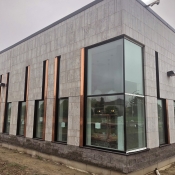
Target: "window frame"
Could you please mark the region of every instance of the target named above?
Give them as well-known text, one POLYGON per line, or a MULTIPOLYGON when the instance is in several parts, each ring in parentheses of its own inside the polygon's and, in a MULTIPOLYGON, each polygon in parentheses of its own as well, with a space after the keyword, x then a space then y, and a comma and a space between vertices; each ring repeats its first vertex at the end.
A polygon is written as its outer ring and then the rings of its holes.
MULTIPOLYGON (((25 103, 27 102, 25 101, 22 101, 18 102, 18 113, 17 124, 17 128, 16 135, 19 136, 24 136, 25 134, 25 133, 21 135, 19 132, 20 126, 20 121, 21 117, 20 113, 21 115, 22 103, 26 102, 25 103)), ((24 122, 25 122, 26 112, 28 111, 25 111, 24 122)), ((25 123, 24 124, 24 133, 25 131, 25 123)), ((28 104, 25 105, 25 110, 27 109, 26 105, 28 104)))
MULTIPOLYGON (((55 99, 53 107, 54 105, 53 113, 54 111, 53 115, 54 115, 53 121, 53 125, 52 140, 54 142, 62 144, 67 144, 67 141, 62 141, 57 140, 58 132, 57 133, 59 126, 58 127, 59 115, 59 109, 58 104, 59 106, 59 101, 62 100, 67 99, 68 101, 68 108, 69 106, 69 97, 61 97, 59 96, 60 88, 60 72, 61 64, 60 66, 61 62, 61 56, 57 56, 56 58, 55 56, 55 73, 54 77, 55 75, 54 82, 54 97, 55 99)), ((68 141, 68 128, 67 130, 67 139, 68 141)), ((69 114, 69 109, 68 112, 69 114)))
MULTIPOLYGON (((4 129, 3 133, 5 134, 9 134, 10 132, 10 126, 9 124, 9 129, 7 133, 7 129, 8 117, 8 107, 10 103, 11 105, 11 110, 12 110, 12 102, 8 102, 6 103, 5 114, 4 124, 4 128, 3 131, 4 129)), ((10 116, 10 121, 11 119, 11 114, 10 116)), ((11 112, 12 112, 12 111, 11 111, 11 112)))
POLYGON ((46 115, 47 101, 48 79, 48 67, 49 61, 48 59, 43 61, 43 69, 42 84, 42 90, 41 99, 36 99, 34 105, 34 113, 33 128, 33 139, 41 140, 45 140, 46 120, 46 115), (37 109, 38 103, 41 101, 45 102, 44 103, 43 125, 42 136, 41 138, 36 137, 36 133, 37 123, 36 124, 37 116, 37 109))
POLYGON ((30 66, 27 66, 26 69, 25 73, 25 77, 24 92, 24 101, 19 101, 18 104, 18 113, 17 118, 18 116, 17 121, 17 126, 16 135, 19 136, 24 136, 25 138, 26 134, 26 127, 27 117, 28 101, 28 92, 29 80, 30 66), (24 119, 24 134, 20 135, 22 134, 19 134, 19 130, 20 124, 21 115, 20 117, 21 107, 23 102, 26 102, 26 107, 24 108, 26 108, 24 119))
MULTIPOLYGON (((129 153, 141 151, 147 149, 147 144, 146 125, 146 118, 145 99, 145 83, 144 76, 145 78, 144 65, 144 53, 145 45, 142 44, 136 41, 125 35, 122 35, 117 37, 98 43, 87 47, 83 50, 82 54, 84 54, 84 59, 81 66, 83 66, 84 70, 84 75, 80 75, 82 76, 82 81, 84 81, 83 90, 84 91, 83 98, 84 98, 82 104, 79 104, 84 108, 83 112, 83 116, 81 117, 83 122, 82 129, 80 132, 84 131, 83 132, 82 138, 80 138, 80 146, 83 147, 98 149, 106 151, 110 151, 125 154, 129 154, 129 153), (87 98, 95 96, 95 97, 102 96, 108 96, 111 95, 123 95, 124 97, 124 151, 110 149, 102 147, 97 147, 92 145, 90 146, 86 144, 86 129, 87 123, 86 123, 87 103, 87 98), (88 51, 89 49, 97 47, 121 39, 123 39, 123 93, 105 94, 91 95, 87 95, 87 88, 88 80, 87 82, 88 70, 88 51), (126 121, 125 98, 126 95, 130 95, 135 96, 142 97, 144 102, 144 118, 145 130, 144 128, 145 136, 145 147, 143 148, 127 151, 126 132, 126 121), (142 71, 143 95, 129 94, 125 92, 125 42, 124 44, 125 39, 141 47, 142 65, 142 71)), ((81 137, 81 132, 80 135, 81 137)))
MULTIPOLYGON (((167 106, 167 100, 162 98, 158 98, 157 101, 157 115, 158 113, 158 100, 161 101, 162 101, 163 115, 164 128, 165 142, 165 143, 160 144, 160 140, 158 137, 159 141, 159 145, 160 147, 165 145, 169 144, 169 134, 168 125, 168 121, 167 106)), ((159 124, 158 126, 158 135, 159 133, 159 124)), ((159 123, 159 118, 158 120, 158 125, 159 123)))

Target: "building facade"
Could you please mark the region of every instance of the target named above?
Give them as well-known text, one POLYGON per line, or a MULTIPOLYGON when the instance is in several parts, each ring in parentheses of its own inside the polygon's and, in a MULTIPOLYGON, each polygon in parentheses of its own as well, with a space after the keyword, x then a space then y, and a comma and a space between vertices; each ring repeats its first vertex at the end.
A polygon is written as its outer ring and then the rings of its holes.
POLYGON ((0 52, 0 79, 1 83, 0 96, 0 138, 1 144, 11 145, 58 157, 63 160, 79 162, 80 169, 103 174, 143 174, 168 164, 175 160, 173 156, 175 152, 175 85, 173 76, 168 76, 167 72, 175 69, 175 30, 143 3, 139 0, 97 0, 12 46, 0 52))

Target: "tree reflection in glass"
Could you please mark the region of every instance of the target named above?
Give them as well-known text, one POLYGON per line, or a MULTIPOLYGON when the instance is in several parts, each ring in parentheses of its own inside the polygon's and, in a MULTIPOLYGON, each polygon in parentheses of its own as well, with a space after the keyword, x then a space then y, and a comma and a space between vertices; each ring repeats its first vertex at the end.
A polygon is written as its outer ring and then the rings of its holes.
POLYGON ((86 141, 87 145, 91 145, 94 146, 107 148, 111 149, 115 149, 119 150, 124 151, 124 106, 123 108, 124 102, 123 95, 117 95, 113 96, 109 96, 89 97, 87 99, 87 122, 86 120, 87 132, 86 141))

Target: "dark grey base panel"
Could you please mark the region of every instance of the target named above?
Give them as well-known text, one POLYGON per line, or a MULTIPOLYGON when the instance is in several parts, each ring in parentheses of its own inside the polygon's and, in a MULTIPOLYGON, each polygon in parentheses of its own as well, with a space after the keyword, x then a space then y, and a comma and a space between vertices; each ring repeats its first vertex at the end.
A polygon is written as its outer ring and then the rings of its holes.
POLYGON ((151 149, 146 151, 128 155, 122 155, 114 153, 106 152, 100 150, 96 150, 87 148, 82 148, 74 146, 55 143, 27 138, 10 135, 0 134, 0 142, 33 150, 50 155, 52 155, 67 159, 76 161, 87 164, 93 165, 104 168, 121 172, 126 173, 126 174, 141 169, 148 167, 157 163, 165 160, 175 155, 175 144, 169 145, 164 147, 151 149))

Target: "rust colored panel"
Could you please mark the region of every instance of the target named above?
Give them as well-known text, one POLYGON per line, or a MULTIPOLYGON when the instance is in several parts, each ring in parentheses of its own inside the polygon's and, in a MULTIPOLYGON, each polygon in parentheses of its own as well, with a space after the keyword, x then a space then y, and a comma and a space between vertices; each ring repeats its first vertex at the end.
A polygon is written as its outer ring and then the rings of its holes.
POLYGON ((27 79, 26 92, 25 91, 26 95, 26 108, 25 117, 24 130, 24 135, 26 138, 26 133, 27 119, 28 105, 29 90, 29 86, 30 74, 30 66, 27 67, 27 73, 28 71, 27 75, 27 79))
POLYGON ((47 103, 47 98, 48 84, 48 64, 49 64, 48 60, 46 60, 45 73, 45 77, 44 92, 44 112, 43 127, 43 140, 45 140, 45 136, 46 124, 46 117, 47 103))
POLYGON ((83 140, 84 124, 84 74, 85 68, 84 70, 85 58, 85 50, 83 47, 81 50, 81 78, 80 93, 80 147, 84 146, 83 145, 83 140))
POLYGON ((57 76, 58 68, 59 64, 58 66, 58 59, 60 58, 56 57, 55 58, 54 73, 54 100, 53 109, 53 113, 52 128, 52 141, 55 141, 55 124, 56 116, 57 102, 57 97, 58 99, 57 92, 57 87, 58 89, 57 85, 58 81, 57 83, 58 76, 57 78, 58 74, 57 76))

